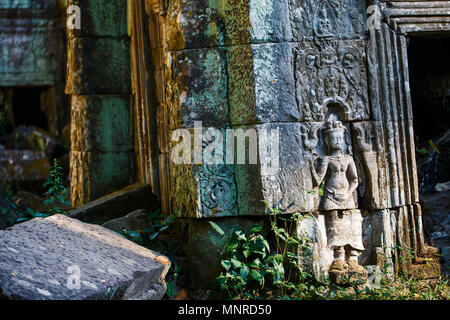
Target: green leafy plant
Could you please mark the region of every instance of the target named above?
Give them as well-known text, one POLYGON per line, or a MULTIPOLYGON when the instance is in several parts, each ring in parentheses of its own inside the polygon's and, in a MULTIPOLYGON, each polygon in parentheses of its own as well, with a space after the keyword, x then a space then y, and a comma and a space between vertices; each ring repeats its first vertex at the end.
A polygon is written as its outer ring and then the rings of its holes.
POLYGON ((67 191, 64 185, 64 177, 62 172, 62 168, 59 163, 57 159, 54 159, 50 172, 49 176, 44 186, 48 188, 47 192, 43 193, 45 198, 44 203, 48 208, 48 215, 61 214, 68 215, 68 212, 64 208, 72 207, 70 203, 67 199, 68 197, 67 191))
POLYGON ((118 232, 130 240, 140 244, 143 242, 143 237, 147 237, 149 240, 153 240, 157 237, 163 232, 165 231, 175 222, 176 218, 173 216, 169 216, 165 217, 160 211, 159 209, 149 212, 148 217, 150 223, 150 227, 139 230, 123 230, 118 232))
POLYGON ((44 218, 56 214, 61 214, 68 215, 68 212, 64 209, 71 207, 71 203, 67 200, 68 196, 67 191, 64 185, 64 177, 62 173, 62 168, 55 158, 51 167, 48 179, 44 184, 44 187, 48 188, 44 195, 45 199, 44 204, 48 209, 44 212, 39 212, 29 208, 23 208, 19 209, 15 202, 18 199, 9 191, 5 201, 9 202, 9 206, 7 208, 3 208, 0 213, 8 216, 10 226, 19 223, 27 221, 34 218, 44 218))
MULTIPOLYGON (((262 225, 256 225, 246 234, 239 228, 228 237, 226 248, 227 258, 222 260, 221 264, 225 271, 221 273, 217 280, 219 282, 221 290, 225 291, 230 298, 238 297, 243 298, 254 298, 264 286, 264 277, 268 271, 269 267, 266 263, 268 255, 270 251, 270 247, 266 239, 260 233, 262 229, 262 225)), ((210 225, 222 236, 226 236, 225 232, 214 222, 209 221, 210 225)))
POLYGON ((174 297, 178 294, 178 290, 176 288, 176 282, 179 276, 181 270, 181 266, 176 265, 175 267, 171 267, 171 269, 166 277, 166 283, 167 287, 166 294, 169 300, 173 300, 174 297))
POLYGON ((4 201, 6 205, 2 206, 2 208, 0 208, 0 215, 5 216, 7 221, 8 227, 14 225, 21 216, 21 214, 18 209, 16 204, 15 203, 16 197, 13 197, 11 192, 7 190, 6 195, 6 197, 2 200, 4 201))
MULTIPOLYGON (((273 287, 279 291, 279 297, 283 299, 292 298, 308 298, 312 299, 319 296, 320 292, 324 290, 324 286, 315 281, 315 277, 306 271, 301 269, 299 263, 299 253, 304 256, 311 255, 310 244, 310 240, 306 237, 302 237, 297 234, 296 229, 297 225, 304 219, 314 219, 312 216, 299 213, 288 214, 284 214, 279 208, 271 206, 265 201, 266 208, 269 212, 271 227, 276 243, 276 252, 269 257, 269 265, 273 267, 269 271, 273 277, 273 287)), ((320 187, 318 192, 321 193, 320 187)))
POLYGON ((152 240, 156 238, 159 234, 167 230, 174 223, 176 219, 175 217, 170 215, 166 217, 161 213, 159 209, 149 213, 149 219, 151 223, 151 227, 149 228, 143 229, 142 232, 147 233, 149 233, 149 239, 152 240))
POLYGON ((310 274, 299 268, 297 252, 307 252, 309 240, 304 237, 298 237, 295 231, 296 224, 307 216, 300 214, 282 215, 279 209, 270 207, 266 202, 267 208, 270 212, 271 232, 275 240, 276 248, 272 251, 268 240, 260 234, 263 228, 261 224, 254 226, 246 233, 239 228, 228 235, 214 222, 209 221, 214 230, 222 236, 227 237, 225 251, 226 257, 220 262, 224 270, 217 279, 220 285, 221 290, 225 291, 229 298, 257 299, 262 298, 263 292, 267 298, 276 296, 283 299, 306 297, 313 297, 320 294, 324 287, 314 282, 310 274))

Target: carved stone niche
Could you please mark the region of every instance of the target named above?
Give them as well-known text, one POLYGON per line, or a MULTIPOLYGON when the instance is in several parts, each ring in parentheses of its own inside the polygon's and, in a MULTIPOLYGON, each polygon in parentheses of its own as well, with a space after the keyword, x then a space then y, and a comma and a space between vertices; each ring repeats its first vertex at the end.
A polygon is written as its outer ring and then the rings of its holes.
MULTIPOLYGON (((319 212, 315 214, 317 223, 316 227, 316 240, 312 247, 316 252, 317 258, 311 263, 317 265, 313 271, 320 274, 328 271, 329 275, 335 282, 343 284, 346 277, 366 278, 367 272, 359 265, 358 258, 365 249, 363 242, 363 219, 362 212, 358 209, 357 188, 359 184, 357 168, 353 154, 349 119, 351 119, 351 109, 336 97, 324 99, 326 104, 321 110, 321 115, 324 121, 310 128, 310 132, 304 134, 304 147, 310 151, 309 160, 313 187, 318 188, 318 206, 319 212)), ((299 233, 304 233, 300 226, 299 233)))
POLYGON ((300 121, 323 121, 325 117, 325 109, 332 101, 344 107, 345 112, 344 117, 345 121, 362 120, 368 120, 370 116, 368 102, 365 53, 363 43, 359 41, 318 41, 314 43, 310 42, 299 43, 294 48, 294 70, 296 97, 300 115, 300 121))

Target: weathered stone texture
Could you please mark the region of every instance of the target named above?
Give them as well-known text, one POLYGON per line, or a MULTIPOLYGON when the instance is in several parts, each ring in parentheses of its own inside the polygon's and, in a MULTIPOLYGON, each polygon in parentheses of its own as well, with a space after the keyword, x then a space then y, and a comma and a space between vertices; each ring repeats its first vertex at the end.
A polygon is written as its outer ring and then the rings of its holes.
POLYGON ((114 231, 133 230, 140 230, 152 227, 152 224, 149 218, 149 214, 146 210, 142 209, 138 209, 130 213, 123 217, 117 218, 106 222, 101 226, 114 231))
POLYGON ((71 138, 72 151, 82 151, 86 152, 90 151, 111 152, 125 152, 133 150, 133 140, 131 128, 130 110, 132 100, 130 96, 84 96, 72 95, 71 138))
POLYGON ((134 153, 129 151, 122 152, 78 151, 74 150, 70 152, 71 176, 71 202, 74 207, 80 206, 88 202, 98 198, 114 190, 120 188, 124 187, 134 182, 135 164, 134 153))
POLYGON ((71 203, 76 207, 102 196, 113 188, 119 189, 134 182, 135 162, 134 157, 133 124, 130 118, 131 96, 106 96, 98 95, 88 96, 72 95, 71 147, 70 159, 71 169, 71 203))
POLYGON ((71 152, 71 201, 74 206, 79 206, 106 194, 114 189, 118 189, 136 181, 133 132, 134 120, 132 116, 133 104, 132 99, 130 42, 127 26, 127 1, 74 1, 69 1, 69 5, 79 5, 81 9, 81 30, 73 30, 69 32, 67 61, 67 70, 66 93, 72 95, 72 109, 71 138, 73 142, 71 152))
POLYGON ((140 294, 148 293, 143 296, 147 299, 161 299, 165 291, 164 278, 170 265, 158 261, 169 261, 157 253, 137 245, 116 233, 95 225, 88 224, 60 215, 56 215, 45 219, 37 218, 4 231, 0 231, 0 296, 10 299, 45 300, 68 300, 107 299, 109 290, 116 290, 116 300, 126 290, 139 284, 139 290, 123 298, 127 299, 139 298, 140 294), (79 288, 70 286, 78 284, 74 278, 79 270, 79 288), (146 281, 142 283, 143 275, 146 281))
POLYGON ((21 86, 26 85, 33 86, 54 85, 62 80, 64 62, 63 57, 64 48, 63 27, 60 21, 62 13, 56 0, 46 1, 2 1, 0 8, 0 25, 2 32, 0 39, 0 45, 3 49, 0 55, 0 86, 21 86))
POLYGON ((389 1, 382 0, 380 3, 381 10, 385 16, 388 23, 398 32, 409 35, 420 35, 434 33, 439 34, 450 31, 450 2, 445 0, 431 1, 419 1, 413 0, 404 2, 404 1, 389 1))
POLYGON ((120 190, 109 194, 70 211, 70 217, 89 223, 102 223, 109 220, 121 218, 131 211, 136 210, 143 209, 150 211, 157 209, 159 205, 158 199, 152 193, 151 185, 135 183, 120 190))
POLYGON ((168 76, 167 80, 171 90, 167 91, 166 103, 176 107, 168 108, 170 128, 183 127, 192 127, 193 121, 203 121, 205 125, 220 127, 227 124, 235 125, 272 122, 305 121, 309 120, 320 121, 325 115, 327 104, 337 102, 344 104, 347 120, 369 120, 370 114, 368 102, 365 53, 363 42, 359 41, 321 42, 319 46, 309 42, 297 44, 288 43, 274 44, 257 44, 246 46, 237 45, 224 48, 201 49, 177 51, 170 54, 167 62, 168 76))
POLYGON ((330 102, 340 104, 344 106, 343 120, 351 121, 360 120, 370 120, 370 114, 368 102, 365 50, 363 41, 329 41, 303 42, 295 45, 295 65, 296 95, 300 112, 299 120, 304 121, 322 121, 326 113, 325 109, 330 102))
POLYGON ((2 1, 0 5, 0 27, 2 31, 0 35, 0 87, 13 91, 15 87, 47 87, 41 95, 42 111, 46 114, 49 130, 55 137, 68 121, 69 115, 66 98, 64 94, 65 43, 64 24, 64 11, 57 0, 19 0, 15 1, 2 1))
POLYGON ((282 42, 307 40, 315 37, 324 38, 350 39, 362 36, 365 25, 365 1, 354 0, 336 1, 327 1, 271 0, 263 2, 256 0, 229 0, 197 1, 178 1, 171 1, 164 19, 167 32, 167 45, 170 50, 175 50, 216 46, 270 42, 282 42))
MULTIPOLYGON (((163 210, 184 217, 208 218, 212 217, 262 215, 266 213, 262 199, 286 212, 312 212, 316 220, 297 230, 313 238, 313 261, 303 260, 317 276, 331 270, 338 271, 340 279, 347 271, 353 275, 366 277, 368 273, 360 265, 371 266, 371 276, 390 258, 400 268, 398 262, 404 258, 404 250, 393 249, 399 246, 412 248, 421 254, 427 251, 424 242, 418 191, 414 138, 405 35, 389 21, 395 14, 382 21, 380 29, 367 29, 367 7, 371 2, 360 0, 291 0, 247 1, 235 0, 187 1, 146 1, 151 33, 150 37, 155 73, 160 150, 159 163, 163 210), (218 129, 223 133, 229 129, 257 130, 257 150, 260 156, 264 148, 260 135, 267 129, 279 129, 279 168, 270 176, 259 158, 256 164, 201 164, 193 160, 180 165, 170 161, 175 142, 170 139, 174 130, 187 127, 192 134, 195 121, 218 129)), ((409 16, 418 5, 431 10, 435 5, 442 11, 441 3, 419 4, 414 1, 403 3, 396 1, 393 6, 401 11, 386 7, 385 14, 395 12, 409 16)), ((212 141, 199 140, 204 152, 212 141)))
POLYGON ((183 126, 188 127, 193 127, 193 121, 203 121, 205 126, 222 126, 228 123, 227 80, 225 50, 216 48, 201 50, 188 50, 171 53, 168 59, 168 64, 169 72, 172 82, 167 84, 174 87, 170 93, 175 96, 165 98, 173 102, 172 106, 166 110, 170 123, 170 128, 175 128, 183 126))
POLYGON ((384 164, 379 164, 379 168, 385 176, 384 183, 380 183, 380 187, 390 187, 385 207, 391 207, 411 204, 419 201, 419 195, 415 155, 414 136, 412 121, 412 113, 407 65, 406 43, 405 37, 391 32, 385 24, 382 29, 370 31, 368 49, 369 93, 374 120, 377 120, 375 133, 378 138, 375 142, 377 153, 385 157, 384 164))
POLYGON ((47 180, 50 169, 49 160, 44 152, 25 150, 4 150, 0 152, 0 177, 3 182, 15 182, 20 184, 25 183, 41 184, 47 180))
POLYGON ((68 72, 66 86, 66 93, 79 95, 122 94, 131 94, 130 65, 130 48, 128 39, 85 37, 87 38, 73 38, 68 41, 68 72))
POLYGON ((69 0, 67 5, 75 5, 81 8, 81 29, 76 29, 68 30, 68 34, 70 38, 77 37, 87 37, 91 36, 96 37, 123 37, 127 36, 127 2, 122 0, 111 1, 107 0, 86 1, 80 0, 69 0))
MULTIPOLYGON (((319 141, 320 131, 324 129, 323 124, 319 122, 309 123, 272 123, 250 126, 234 127, 242 131, 241 139, 236 139, 235 146, 245 151, 245 161, 241 164, 237 162, 238 153, 233 156, 233 164, 227 164, 227 144, 232 140, 226 129, 222 129, 223 153, 222 164, 215 165, 205 163, 205 157, 208 153, 205 148, 211 143, 206 137, 204 128, 202 137, 203 149, 203 164, 169 164, 171 205, 169 210, 183 216, 207 217, 237 215, 264 215, 265 207, 262 201, 265 200, 288 213, 297 212, 307 212, 319 209, 320 198, 318 189, 313 185, 311 173, 310 162, 317 154, 323 155, 326 147, 323 142, 319 141), (247 135, 256 145, 257 161, 251 165, 249 155, 253 153, 242 139, 243 135, 247 135), (265 153, 271 162, 264 164, 261 158, 265 153), (279 137, 278 150, 274 141, 275 137, 279 137), (199 201, 198 207, 191 202, 199 201)), ((371 184, 361 184, 358 193, 371 195, 373 190, 377 190, 371 184)), ((178 145, 180 141, 173 141, 167 157, 173 155, 173 148, 178 145)), ((346 136, 346 141, 350 142, 352 131, 348 126, 346 136)), ((351 197, 358 203, 356 193, 351 197)), ((371 210, 371 202, 366 207, 371 210)), ((239 135, 238 131, 233 133, 239 135)))
POLYGON ((44 152, 47 156, 49 160, 57 158, 66 153, 66 149, 62 142, 58 140, 45 130, 32 126, 26 126, 20 125, 6 138, 5 144, 6 148, 12 150, 24 150, 40 152, 44 152))

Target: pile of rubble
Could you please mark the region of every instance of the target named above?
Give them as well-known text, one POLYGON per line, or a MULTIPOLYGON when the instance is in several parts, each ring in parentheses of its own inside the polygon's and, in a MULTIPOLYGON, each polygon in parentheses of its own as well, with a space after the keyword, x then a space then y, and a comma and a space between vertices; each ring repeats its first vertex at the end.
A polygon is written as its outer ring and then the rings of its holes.
POLYGON ((68 164, 69 157, 70 141, 61 141, 43 129, 31 126, 19 126, 10 134, 4 137, 0 142, 0 179, 7 187, 39 193, 42 191, 42 184, 48 177, 51 161, 54 159, 58 159, 64 170, 68 173, 69 163, 68 164))

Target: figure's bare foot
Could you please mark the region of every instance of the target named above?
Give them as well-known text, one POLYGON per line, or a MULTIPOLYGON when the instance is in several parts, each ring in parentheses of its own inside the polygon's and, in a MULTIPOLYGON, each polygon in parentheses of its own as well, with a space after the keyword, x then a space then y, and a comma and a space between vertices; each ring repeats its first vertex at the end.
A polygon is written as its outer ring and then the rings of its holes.
POLYGON ((347 271, 347 264, 342 260, 334 260, 330 266, 329 270, 332 271, 347 271))
POLYGON ((359 265, 357 261, 352 260, 347 262, 348 267, 348 271, 353 272, 359 273, 361 274, 366 273, 366 272, 365 268, 360 265, 359 265))

